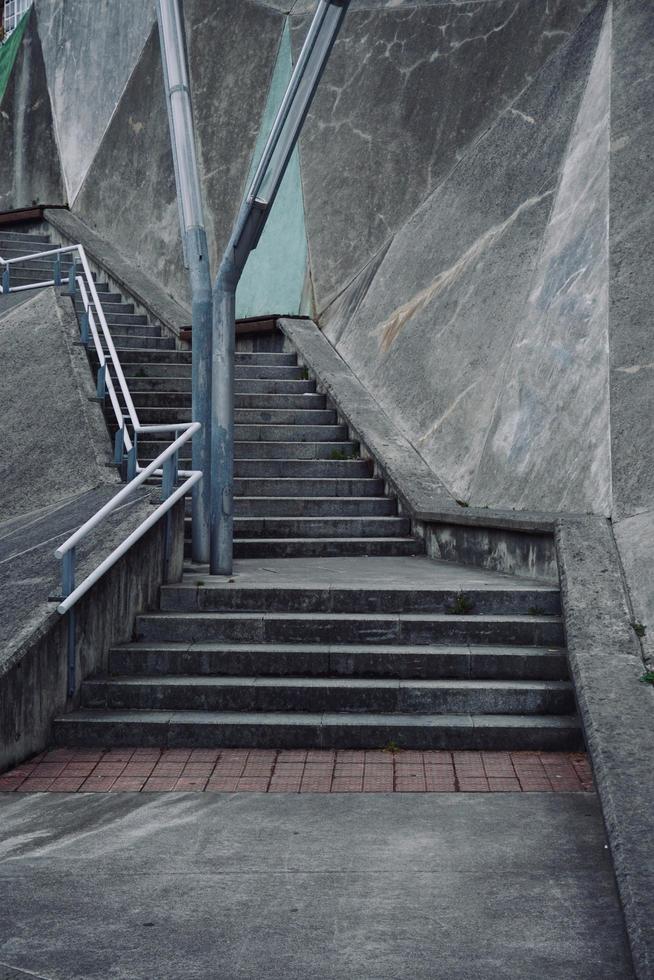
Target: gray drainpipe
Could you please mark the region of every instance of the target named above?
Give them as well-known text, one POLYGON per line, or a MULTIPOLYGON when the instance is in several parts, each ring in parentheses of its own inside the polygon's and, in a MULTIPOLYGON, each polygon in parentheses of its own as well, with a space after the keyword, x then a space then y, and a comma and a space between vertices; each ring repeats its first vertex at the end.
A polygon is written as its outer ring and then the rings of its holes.
POLYGON ((210 556, 211 466, 211 420, 212 294, 208 252, 196 155, 191 103, 184 46, 184 38, 178 0, 157 0, 157 13, 166 96, 185 261, 189 272, 192 301, 192 419, 201 423, 202 429, 192 438, 192 469, 202 471, 204 478, 193 488, 192 511, 192 558, 194 562, 208 563, 210 556))

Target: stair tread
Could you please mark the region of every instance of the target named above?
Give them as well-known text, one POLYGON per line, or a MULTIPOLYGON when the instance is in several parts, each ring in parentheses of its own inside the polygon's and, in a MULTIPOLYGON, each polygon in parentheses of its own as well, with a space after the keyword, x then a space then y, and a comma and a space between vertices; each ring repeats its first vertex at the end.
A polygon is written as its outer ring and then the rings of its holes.
POLYGON ((332 652, 347 654, 360 652, 365 654, 418 655, 469 654, 531 656, 563 656, 566 651, 564 647, 525 646, 514 645, 454 644, 412 645, 340 643, 291 643, 287 644, 275 642, 261 643, 210 642, 206 641, 187 643, 161 641, 155 642, 145 640, 112 647, 112 652, 176 651, 180 653, 194 653, 240 651, 244 649, 252 653, 280 653, 309 652, 317 654, 332 652))
POLYGON ((353 613, 315 612, 244 611, 240 612, 204 611, 193 611, 184 612, 154 612, 138 614, 138 620, 168 620, 186 618, 197 620, 219 619, 223 621, 240 620, 287 620, 313 622, 317 621, 344 622, 363 622, 370 621, 393 622, 399 620, 409 622, 444 622, 448 623, 485 622, 496 622, 501 624, 515 621, 542 624, 562 623, 561 617, 554 615, 535 616, 527 614, 503 614, 475 613, 463 615, 444 613, 375 613, 357 612, 353 613))
POLYGON ((393 728, 410 727, 427 727, 431 728, 452 727, 514 727, 565 729, 580 730, 580 722, 576 715, 502 715, 377 713, 365 712, 255 712, 190 710, 110 709, 81 709, 55 718, 55 724, 62 726, 77 722, 134 723, 141 725, 146 722, 164 724, 171 722, 184 722, 199 726, 224 724, 249 726, 255 724, 271 726, 286 725, 310 725, 315 726, 342 725, 345 721, 349 727, 369 727, 383 725, 393 728))
POLYGON ((427 690, 502 690, 569 691, 573 686, 570 681, 542 679, 515 679, 439 678, 435 679, 411 678, 372 678, 329 676, 319 676, 223 675, 181 674, 159 675, 136 675, 127 674, 89 677, 84 685, 127 685, 135 687, 154 685, 161 687, 181 687, 191 685, 202 687, 220 687, 257 686, 270 688, 283 687, 307 688, 378 689, 423 688, 427 690))

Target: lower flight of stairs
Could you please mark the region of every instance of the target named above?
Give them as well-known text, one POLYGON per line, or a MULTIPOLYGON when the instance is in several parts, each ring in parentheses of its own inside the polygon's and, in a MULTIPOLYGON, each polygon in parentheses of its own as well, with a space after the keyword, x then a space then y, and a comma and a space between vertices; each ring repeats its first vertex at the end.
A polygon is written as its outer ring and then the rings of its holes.
MULTIPOLYGON (((460 611, 462 596, 455 588, 401 588, 407 568, 392 559, 370 559, 389 576, 388 586, 312 586, 307 562, 307 584, 284 583, 284 562, 279 562, 279 586, 240 584, 238 572, 233 581, 203 578, 200 570, 189 569, 182 584, 162 588, 160 610, 137 617, 134 641, 111 650, 108 674, 84 682, 81 709, 56 720, 56 741, 68 745, 216 746, 488 749, 578 749, 582 743, 567 666, 557 588, 474 588, 465 593, 466 614, 460 611)), ((429 559, 417 558, 420 572, 429 559)))
MULTIPOLYGON (((329 747, 485 749, 575 749, 583 744, 567 664, 558 588, 496 581, 461 590, 456 583, 436 585, 429 578, 436 564, 425 558, 423 542, 411 536, 411 528, 334 411, 291 353, 236 354, 235 574, 232 580, 211 578, 204 568, 188 564, 182 584, 162 588, 159 610, 138 616, 132 642, 110 650, 108 674, 84 681, 79 709, 55 720, 55 739, 62 745, 329 747), (274 569, 276 582, 256 579, 274 569), (381 581, 370 582, 369 569, 378 569, 381 581)), ((142 423, 191 419, 191 353, 176 349, 175 340, 101 281, 96 287, 142 423)), ((48 236, 2 232, 0 254, 11 257, 47 248, 48 236)), ((11 271, 14 285, 39 281, 52 275, 50 260, 30 260, 11 271)), ((164 446, 163 438, 139 441, 139 461, 151 460, 164 446)), ((190 451, 179 463, 190 466, 190 451)))

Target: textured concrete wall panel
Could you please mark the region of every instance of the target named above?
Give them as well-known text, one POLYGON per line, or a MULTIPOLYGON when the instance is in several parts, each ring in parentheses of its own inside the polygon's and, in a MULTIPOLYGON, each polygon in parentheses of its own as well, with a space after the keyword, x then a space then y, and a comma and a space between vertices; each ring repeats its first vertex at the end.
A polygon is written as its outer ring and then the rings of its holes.
POLYGON ((103 484, 116 483, 117 475, 103 465, 112 453, 107 428, 97 426, 102 421, 100 407, 87 399, 91 392, 83 383, 92 383, 88 365, 84 364, 86 375, 81 374, 80 358, 86 363, 86 356, 79 347, 73 347, 75 320, 71 309, 68 315, 51 290, 43 290, 27 303, 6 315, 2 321, 3 352, 0 379, 0 406, 4 434, 0 451, 1 521, 34 510, 103 484))
POLYGON ((476 474, 470 500, 481 505, 590 512, 611 514, 611 477, 608 372, 608 255, 610 60, 611 56, 611 12, 609 8, 580 110, 562 166, 561 175, 528 298, 512 344, 482 462, 476 474))
POLYGON ((264 113, 285 19, 275 6, 261 5, 250 0, 185 0, 186 31, 200 170, 205 199, 207 231, 214 270, 221 259, 240 205, 264 113))
POLYGON ((184 268, 175 183, 159 45, 158 28, 154 26, 137 66, 131 77, 74 205, 74 212, 89 226, 158 282, 169 293, 183 302, 188 301, 188 277, 184 268))
POLYGON ((30 206, 34 203, 64 204, 65 198, 40 40, 36 28, 35 14, 32 10, 0 107, 0 211, 30 206))
POLYGON ((70 202, 74 200, 150 31, 155 15, 154 0, 47 0, 36 0, 36 10, 63 169, 70 202))
POLYGON ((652 123, 654 116, 654 5, 646 0, 614 0, 614 11, 611 94, 610 318, 612 459, 615 515, 622 517, 654 508, 654 331, 652 325, 654 269, 654 134, 652 123))
MULTIPOLYGON (((318 312, 322 311, 337 291, 342 290, 387 239, 457 164, 462 154, 500 115, 575 28, 597 0, 558 0, 546 4, 523 0, 488 0, 482 3, 352 3, 318 93, 302 140, 301 153, 312 269, 318 312)), ((294 13, 292 17, 296 50, 305 34, 308 19, 294 13)), ((440 233, 447 236, 451 229, 443 225, 440 233)))
POLYGON ((467 498, 483 449, 485 436, 503 379, 507 355, 525 311, 530 285, 555 198, 561 165, 591 69, 601 27, 603 10, 598 8, 549 62, 517 102, 507 109, 488 133, 461 160, 457 168, 396 235, 352 321, 342 335, 338 350, 457 498, 467 498))

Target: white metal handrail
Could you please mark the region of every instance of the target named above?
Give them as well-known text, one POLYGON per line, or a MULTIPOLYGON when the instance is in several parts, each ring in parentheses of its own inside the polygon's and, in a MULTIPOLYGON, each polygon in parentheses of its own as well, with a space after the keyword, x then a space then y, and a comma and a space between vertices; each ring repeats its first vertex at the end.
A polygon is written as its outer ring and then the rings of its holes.
MULTIPOLYGON (((134 544, 201 480, 203 475, 200 470, 179 470, 178 465, 178 450, 203 428, 199 422, 186 422, 150 425, 141 425, 106 319, 83 245, 76 244, 6 259, 0 256, 3 267, 1 294, 66 284, 73 301, 78 288, 84 310, 81 328, 82 342, 87 347, 92 340, 98 359, 98 377, 96 391, 99 398, 109 397, 117 425, 114 461, 120 464, 127 453, 127 485, 93 515, 55 551, 55 556, 62 561, 62 598, 56 610, 61 614, 70 613, 68 624, 68 663, 69 693, 73 694, 75 686, 75 642, 74 605, 134 544), (77 545, 152 476, 161 476, 163 500, 155 510, 76 587, 75 582, 75 553, 77 545), (52 258, 54 265, 52 279, 11 287, 11 266, 52 258), (139 466, 137 456, 137 438, 139 433, 172 433, 177 437, 146 467, 139 466), (72 256, 68 278, 61 275, 61 256, 72 256), (82 267, 78 275, 76 252, 82 267), (124 400, 125 410, 121 407, 118 391, 124 400), (131 427, 132 435, 126 430, 128 422, 131 427), (183 480, 180 486, 176 485, 180 476, 183 480)), ((170 549, 168 532, 164 548, 167 556, 170 549)))

